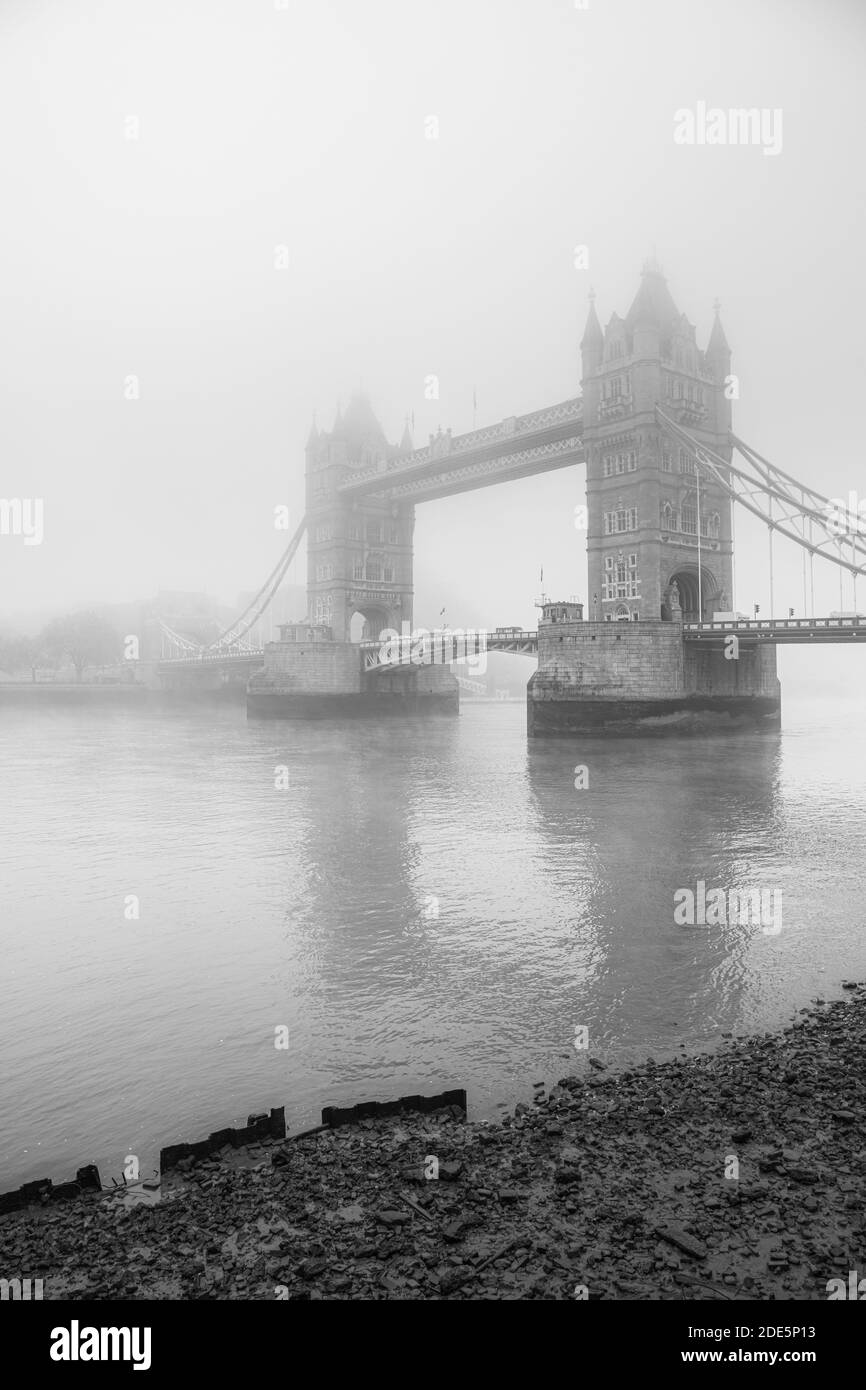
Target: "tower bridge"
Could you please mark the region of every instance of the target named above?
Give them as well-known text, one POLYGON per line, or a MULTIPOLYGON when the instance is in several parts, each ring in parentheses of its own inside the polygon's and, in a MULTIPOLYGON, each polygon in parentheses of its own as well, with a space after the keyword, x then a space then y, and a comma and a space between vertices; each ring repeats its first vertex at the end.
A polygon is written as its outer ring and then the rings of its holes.
POLYGON ((539 664, 527 691, 529 734, 599 731, 616 732, 779 726, 780 703, 775 646, 789 643, 862 642, 866 621, 856 614, 856 582, 866 566, 865 536, 836 534, 831 501, 759 454, 732 432, 731 354, 717 308, 706 347, 698 346, 695 328, 676 306, 660 267, 648 261, 627 315, 613 314, 603 330, 592 297, 581 343, 581 395, 459 435, 440 431, 416 449, 407 425, 399 444, 390 444, 366 397, 356 395, 328 433, 313 426, 306 447, 306 514, 289 545, 247 609, 217 640, 205 648, 163 628, 160 674, 170 680, 186 672, 249 670, 248 711, 255 716, 294 717, 411 711, 456 712, 459 687, 446 665, 380 655, 382 633, 412 631, 414 597, 413 554, 415 506, 428 501, 580 464, 586 465, 588 592, 586 605, 546 605, 535 633, 487 634, 487 649, 537 654, 539 664), (770 617, 759 623, 735 612, 733 512, 740 507, 766 524, 770 540, 770 617), (258 649, 252 635, 306 535, 308 614, 306 623, 282 625, 280 641, 258 649), (803 617, 777 619, 774 612, 773 549, 775 542, 797 545, 803 553, 803 617), (814 615, 814 561, 854 579, 854 612, 814 615))

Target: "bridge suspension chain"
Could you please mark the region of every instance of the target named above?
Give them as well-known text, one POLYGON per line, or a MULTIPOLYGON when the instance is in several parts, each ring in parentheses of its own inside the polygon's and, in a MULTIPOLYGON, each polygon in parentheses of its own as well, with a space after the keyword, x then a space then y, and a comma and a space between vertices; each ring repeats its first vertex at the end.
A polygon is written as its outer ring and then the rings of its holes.
POLYGON ((259 620, 278 590, 298 549, 306 527, 306 517, 303 517, 285 550, 274 568, 257 593, 240 616, 204 650, 208 652, 216 652, 223 651, 227 648, 237 648, 242 639, 259 620))
POLYGON ((810 555, 810 561, 816 556, 837 566, 841 573, 846 570, 855 577, 866 574, 866 538, 856 533, 843 536, 833 530, 830 520, 835 508, 832 501, 763 458, 735 436, 731 435, 732 446, 741 456, 748 467, 740 468, 697 439, 656 406, 656 418, 670 437, 684 446, 694 459, 731 498, 766 524, 771 536, 776 532, 792 540, 810 555), (850 542, 851 559, 844 557, 843 540, 850 542), (780 505, 781 516, 774 513, 774 501, 780 505))

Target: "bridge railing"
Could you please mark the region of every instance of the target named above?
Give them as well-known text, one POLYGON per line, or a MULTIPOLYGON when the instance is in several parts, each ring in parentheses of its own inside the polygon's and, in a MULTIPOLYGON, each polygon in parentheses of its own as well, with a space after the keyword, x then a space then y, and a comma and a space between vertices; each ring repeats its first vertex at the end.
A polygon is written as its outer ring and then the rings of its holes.
POLYGON ((855 629, 866 629, 866 617, 830 617, 824 618, 781 619, 757 619, 729 620, 694 623, 683 623, 684 632, 778 631, 797 630, 855 629))

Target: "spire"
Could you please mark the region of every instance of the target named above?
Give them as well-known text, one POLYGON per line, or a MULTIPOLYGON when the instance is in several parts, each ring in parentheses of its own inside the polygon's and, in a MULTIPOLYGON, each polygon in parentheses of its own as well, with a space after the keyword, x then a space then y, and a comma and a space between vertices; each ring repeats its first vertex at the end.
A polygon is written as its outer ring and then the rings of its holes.
POLYGON ((595 307, 595 293, 591 290, 589 294, 589 309, 583 336, 580 343, 581 351, 594 348, 603 349, 604 340, 602 331, 595 307))
POLYGON ((317 443, 319 436, 316 419, 316 415, 314 411, 311 429, 307 442, 307 447, 308 449, 317 443))
POLYGON ((720 305, 718 299, 714 303, 714 320, 706 351, 706 356, 716 358, 730 356, 730 350, 720 318, 720 305))
POLYGON ((414 447, 409 424, 409 417, 407 413, 405 420, 405 424, 403 433, 399 447, 399 452, 402 454, 413 452, 414 447))
POLYGON ((340 405, 338 400, 337 407, 332 433, 335 435, 341 432, 343 428, 343 419, 340 405))
POLYGON ((640 287, 625 320, 627 328, 631 330, 639 326, 650 326, 662 330, 671 328, 674 323, 679 321, 680 315, 669 291, 665 277, 658 262, 653 257, 645 261, 642 271, 640 287))

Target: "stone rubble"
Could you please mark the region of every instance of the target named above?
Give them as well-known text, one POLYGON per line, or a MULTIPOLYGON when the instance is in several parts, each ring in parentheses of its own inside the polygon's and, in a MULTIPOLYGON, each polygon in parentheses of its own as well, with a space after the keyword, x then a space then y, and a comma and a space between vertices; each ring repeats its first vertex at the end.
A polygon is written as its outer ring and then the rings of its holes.
POLYGON ((846 998, 808 1010, 783 1033, 723 1043, 720 1051, 616 1072, 592 1059, 583 1076, 568 1076, 497 1124, 467 1123, 457 1107, 427 1115, 406 1114, 249 1148, 242 1164, 230 1149, 211 1159, 182 1162, 157 1193, 132 1188, 16 1212, 0 1219, 0 1268, 43 1280, 45 1299, 531 1299, 823 1299, 830 1279, 866 1276, 866 986, 846 981, 846 998))

